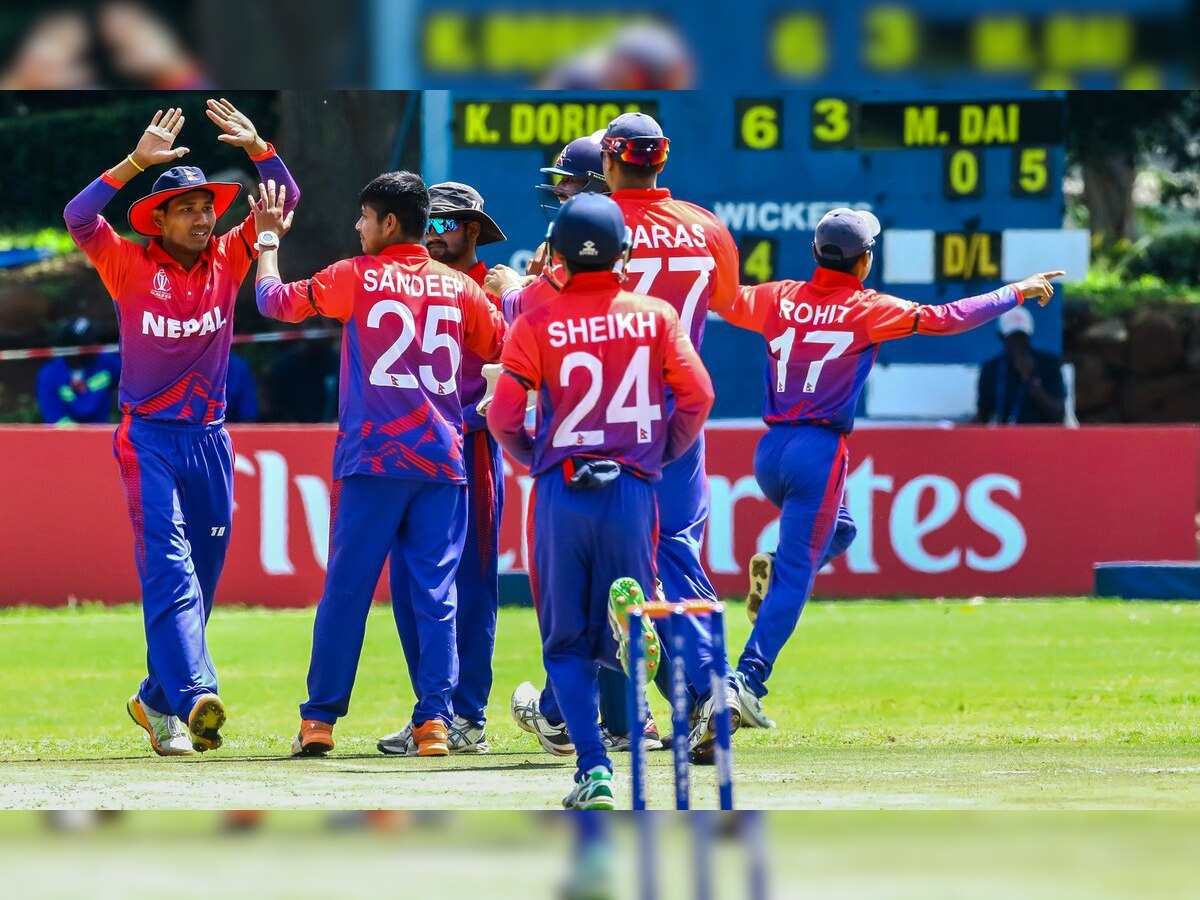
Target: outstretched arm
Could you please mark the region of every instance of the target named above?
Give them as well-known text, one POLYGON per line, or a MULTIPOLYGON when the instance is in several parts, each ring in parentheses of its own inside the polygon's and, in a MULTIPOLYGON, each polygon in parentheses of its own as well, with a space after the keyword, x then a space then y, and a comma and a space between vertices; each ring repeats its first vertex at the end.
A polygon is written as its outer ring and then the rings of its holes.
POLYGON ((260 136, 251 120, 228 101, 222 98, 207 100, 206 116, 223 131, 217 139, 223 143, 243 148, 256 167, 263 183, 273 181, 286 188, 286 210, 294 209, 300 198, 300 191, 291 175, 271 144, 260 136))
POLYGON ((869 339, 874 343, 905 337, 912 334, 940 335, 944 336, 960 334, 993 320, 1028 299, 1036 298, 1042 307, 1049 302, 1055 292, 1050 280, 1065 275, 1061 270, 1037 274, 989 293, 962 299, 943 305, 924 305, 886 296, 880 296, 868 328, 869 339))

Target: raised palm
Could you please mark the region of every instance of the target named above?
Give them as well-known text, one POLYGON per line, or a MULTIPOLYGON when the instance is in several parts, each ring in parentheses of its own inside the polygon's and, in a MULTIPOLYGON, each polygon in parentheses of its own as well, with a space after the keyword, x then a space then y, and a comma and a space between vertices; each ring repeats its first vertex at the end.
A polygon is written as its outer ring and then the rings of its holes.
POLYGON ((170 108, 165 113, 161 110, 157 111, 151 123, 141 137, 132 155, 143 168, 158 164, 172 162, 188 153, 189 149, 185 147, 174 147, 174 143, 186 121, 180 108, 170 108))
POLYGON ((256 129, 250 119, 239 111, 225 99, 218 100, 208 99, 206 114, 224 133, 218 136, 218 140, 238 147, 254 149, 261 142, 256 129))

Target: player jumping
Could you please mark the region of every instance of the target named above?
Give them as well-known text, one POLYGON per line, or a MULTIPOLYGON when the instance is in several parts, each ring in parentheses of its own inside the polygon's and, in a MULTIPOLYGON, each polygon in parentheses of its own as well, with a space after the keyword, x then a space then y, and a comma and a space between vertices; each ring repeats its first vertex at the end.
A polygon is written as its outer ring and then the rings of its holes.
POLYGON ((817 266, 811 282, 783 281, 740 288, 735 306, 721 313, 729 323, 760 333, 767 342, 765 421, 768 427, 755 452, 755 476, 766 497, 781 510, 778 556, 757 558, 760 579, 767 582, 749 639, 736 669, 745 726, 774 727, 761 704, 775 662, 797 624, 818 571, 848 547, 856 532, 842 501, 848 465, 846 438, 852 429, 857 402, 882 342, 914 335, 955 335, 986 323, 1033 297, 1044 306, 1054 294, 1050 280, 1065 274, 1060 271, 1038 274, 992 292, 940 305, 924 305, 877 293, 862 286, 872 267, 874 243, 881 226, 872 213, 842 208, 826 213, 816 228, 813 251, 817 266))
POLYGON ((630 576, 649 589, 655 581, 656 500, 653 483, 659 479, 663 462, 678 457, 695 443, 713 402, 712 383, 672 307, 660 300, 623 291, 613 265, 628 249, 626 225, 619 206, 599 194, 583 194, 567 201, 552 226, 549 238, 554 260, 563 264, 569 277, 558 300, 526 313, 515 322, 501 360, 504 371, 487 415, 490 430, 515 459, 529 466, 533 476, 531 577, 540 592, 539 618, 544 660, 577 754, 575 787, 562 803, 568 809, 613 809, 612 768, 598 725, 597 665, 616 667, 616 643, 608 627, 608 588, 617 577, 630 576), (538 391, 537 428, 532 438, 525 428, 526 393, 538 391), (668 388, 673 392, 673 409, 666 406, 668 388))
MULTIPOLYGON (((231 533, 233 452, 224 426, 225 394, 236 294, 255 257, 256 232, 252 217, 219 238, 212 235, 216 222, 241 192, 238 184, 209 182, 199 167, 177 166, 160 175, 149 194, 131 205, 128 216, 132 230, 152 238, 147 247, 122 238, 99 213, 126 183, 152 166, 177 161, 189 148, 173 146, 186 120, 179 108, 157 113, 131 153, 96 179, 66 206, 65 219, 73 239, 93 263, 115 303, 123 362, 118 393, 122 418, 113 440, 133 530, 147 641, 147 677, 127 704, 128 715, 149 734, 152 748, 160 755, 183 755, 219 748, 226 715, 205 634, 231 533)), ((262 179, 285 187, 289 211, 299 199, 299 191, 273 147, 260 137, 250 120, 224 99, 207 101, 207 116, 222 130, 217 140, 246 150, 262 179)))
MULTIPOLYGON (((386 559, 393 550, 402 556, 408 576, 407 592, 392 603, 411 603, 419 646, 412 736, 418 756, 445 756, 449 751, 448 728, 453 721, 452 691, 459 675, 455 633, 455 578, 467 530, 467 492, 463 458, 463 413, 457 384, 464 347, 487 360, 497 358, 506 327, 499 313, 472 279, 431 259, 423 243, 431 201, 423 180, 412 172, 393 172, 378 176, 363 189, 357 226, 364 254, 332 264, 307 280, 282 284, 275 252, 265 252, 260 261, 256 292, 261 313, 291 323, 319 314, 345 324, 330 522, 330 551, 324 590, 316 612, 307 701, 300 706, 301 726, 292 748, 293 755, 323 755, 333 749, 333 724, 348 711, 372 597, 386 559)), ((277 193, 260 187, 262 197, 255 207, 260 234, 276 245, 290 223, 277 193)))

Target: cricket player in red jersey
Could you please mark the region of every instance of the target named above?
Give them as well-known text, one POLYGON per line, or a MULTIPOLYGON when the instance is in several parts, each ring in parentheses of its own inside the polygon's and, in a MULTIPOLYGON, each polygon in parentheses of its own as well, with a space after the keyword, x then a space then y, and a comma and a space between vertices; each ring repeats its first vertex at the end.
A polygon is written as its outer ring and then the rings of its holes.
MULTIPOLYGON (((205 633, 231 534, 233 462, 231 442, 223 426, 236 294, 256 255, 254 221, 249 218, 223 236, 212 235, 217 221, 241 193, 238 184, 209 182, 199 167, 175 166, 156 179, 152 192, 129 207, 129 222, 134 231, 152 238, 147 246, 123 239, 100 213, 124 185, 151 166, 177 161, 190 151, 173 145, 186 121, 181 110, 173 108, 157 114, 131 153, 96 179, 67 205, 64 216, 72 237, 94 265, 114 302, 119 328, 122 363, 118 393, 122 420, 113 440, 133 529, 145 624, 148 676, 126 705, 130 717, 149 734, 152 748, 160 755, 186 755, 219 747, 225 714, 205 633)), ((208 100, 207 115, 222 131, 217 140, 246 150, 263 180, 284 187, 289 210, 300 194, 274 148, 260 137, 251 121, 225 100, 208 100)))
POLYGON ((862 285, 871 270, 879 222, 872 213, 842 208, 826 214, 815 229, 814 250, 817 268, 810 282, 785 281, 740 288, 736 303, 721 314, 733 324, 760 333, 767 343, 765 421, 769 428, 756 449, 755 476, 766 497, 782 511, 777 555, 758 558, 770 588, 763 593, 753 629, 737 668, 737 685, 746 727, 774 727, 760 702, 777 657, 795 629, 819 569, 842 553, 852 541, 856 531, 842 500, 848 465, 846 437, 852 431, 857 403, 881 343, 915 334, 954 336, 986 323, 1033 297, 1044 306, 1054 294, 1050 279, 1064 275, 1059 271, 1038 274, 995 291, 941 305, 924 305, 877 293, 862 285))
MULTIPOLYGON (((456 578, 456 630, 459 676, 453 692, 454 719, 449 728, 449 747, 452 753, 481 754, 490 750, 486 734, 486 709, 493 681, 492 665, 499 600, 498 574, 499 527, 504 497, 503 457, 478 408, 486 389, 483 367, 487 361, 469 349, 464 349, 459 387, 463 413, 464 467, 467 479, 468 513, 466 538, 456 578)), ((484 198, 471 186, 456 182, 430 185, 430 217, 424 241, 431 258, 481 283, 489 268, 477 256, 477 247, 506 241, 506 235, 484 210, 484 198)), ((412 604, 398 601, 406 594, 409 576, 398 548, 390 556, 389 571, 395 619, 415 689, 420 656, 418 632, 412 604)), ((388 756, 416 753, 411 721, 399 731, 380 737, 376 747, 388 756)))
POLYGON ((581 194, 566 203, 550 229, 550 247, 569 275, 559 300, 526 313, 515 322, 502 357, 503 374, 488 412, 489 429, 516 460, 528 466, 535 480, 532 504, 533 564, 530 571, 540 594, 539 616, 545 664, 578 756, 574 790, 562 801, 567 809, 613 809, 612 766, 601 737, 597 696, 597 665, 617 667, 617 645, 608 625, 609 588, 616 579, 631 576, 649 592, 655 580, 656 502, 653 483, 659 479, 663 462, 682 455, 698 438, 713 401, 712 384, 675 311, 661 300, 624 291, 613 266, 628 247, 627 229, 619 206, 599 194, 581 194), (532 389, 538 396, 536 434, 525 431, 526 394, 532 389), (673 391, 673 405, 667 406, 667 390, 673 391))
MULTIPOLYGON (((339 406, 339 428, 334 454, 334 485, 331 499, 330 552, 324 590, 316 614, 307 701, 300 706, 301 727, 292 749, 293 755, 323 755, 333 748, 333 726, 348 710, 373 592, 390 552, 401 553, 409 576, 406 594, 392 601, 412 604, 420 653, 412 734, 418 756, 442 756, 448 754, 448 727, 453 720, 452 692, 459 676, 455 631, 455 579, 467 529, 467 492, 463 458, 463 414, 458 385, 464 348, 487 360, 497 358, 506 328, 499 313, 472 279, 431 259, 422 241, 428 220, 429 194, 421 177, 406 171, 377 176, 361 193, 358 230, 364 255, 337 262, 308 279, 283 285, 274 250, 260 259, 256 295, 261 313, 291 323, 322 314, 344 323, 339 406)), ((278 238, 263 240, 265 232, 278 233, 288 227, 278 196, 264 188, 256 210, 261 244, 278 243, 278 238)))
MULTIPOLYGON (((701 348, 708 310, 720 313, 735 301, 739 280, 738 248, 728 230, 712 212, 673 197, 668 189, 659 187, 657 180, 666 163, 671 143, 653 117, 640 113, 626 113, 611 121, 601 140, 604 177, 632 232, 631 258, 624 269, 632 292, 661 298, 672 305, 696 349, 701 348)), ((699 557, 709 511, 709 492, 705 467, 705 442, 703 433, 691 448, 664 468, 662 479, 656 485, 659 519, 658 571, 667 600, 718 599, 699 557)), ((699 617, 696 623, 702 637, 697 644, 701 681, 688 676, 695 707, 689 745, 697 761, 708 760, 714 735, 710 727, 713 704, 706 672, 711 656, 707 617, 699 617)), ((732 686, 728 700, 736 727, 740 717, 732 686)))

